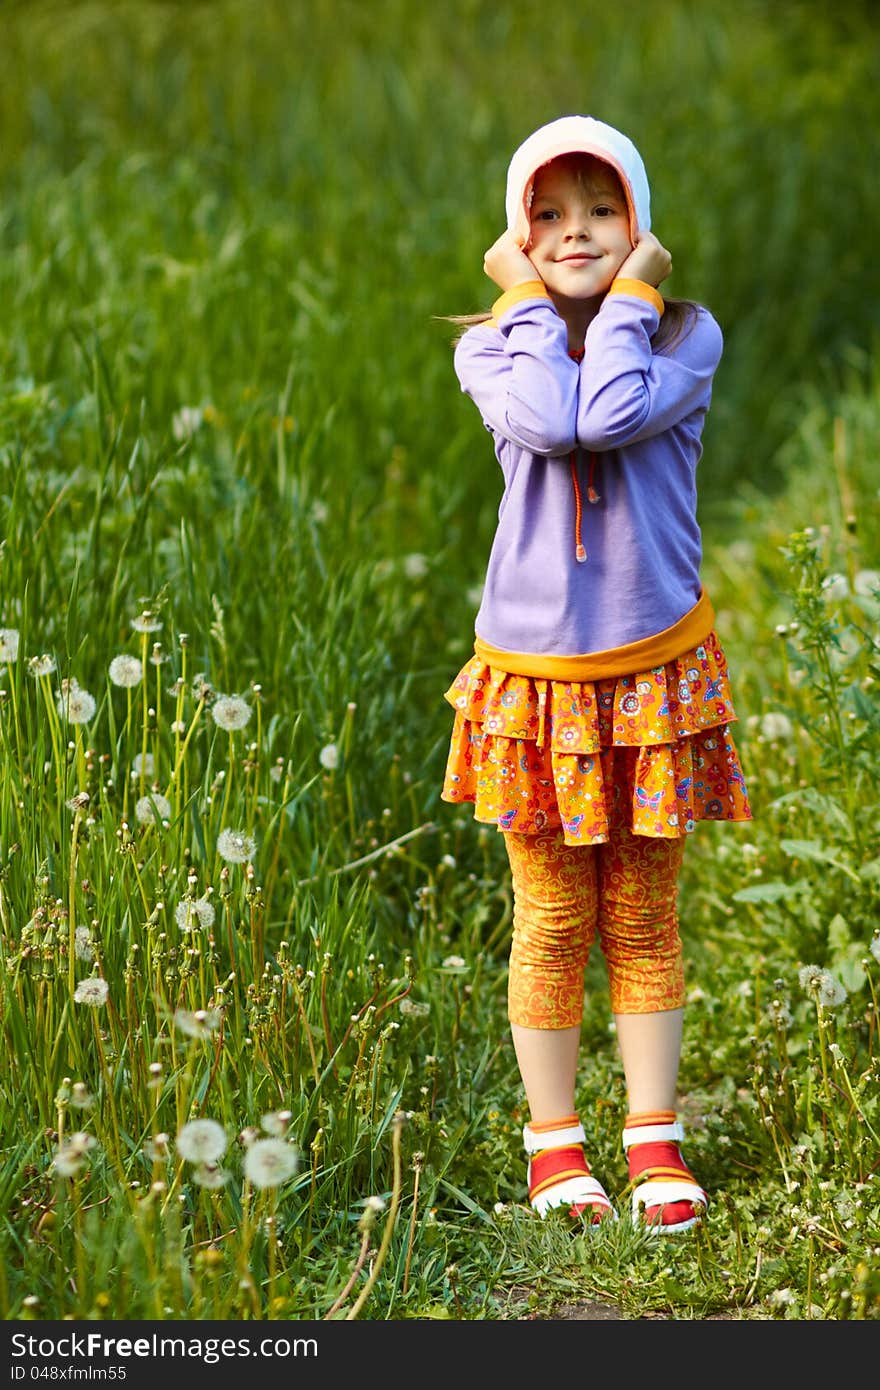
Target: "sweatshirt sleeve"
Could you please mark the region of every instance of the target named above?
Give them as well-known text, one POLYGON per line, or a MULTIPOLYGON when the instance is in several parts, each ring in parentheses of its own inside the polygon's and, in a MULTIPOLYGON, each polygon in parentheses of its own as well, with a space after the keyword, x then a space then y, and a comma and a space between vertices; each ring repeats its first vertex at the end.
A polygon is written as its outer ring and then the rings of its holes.
POLYGON ((658 435, 696 411, 708 409, 714 375, 722 350, 722 333, 716 321, 706 309, 698 305, 694 324, 685 328, 683 337, 668 351, 652 352, 651 336, 659 325, 663 302, 657 290, 636 281, 618 280, 613 283, 600 309, 587 331, 584 357, 581 363, 577 418, 577 439, 582 448, 598 452, 617 448, 658 435))
POLYGON ((502 295, 493 306, 493 323, 472 327, 459 342, 455 351, 455 367, 462 391, 474 400, 488 429, 539 456, 568 455, 576 446, 577 403, 579 384, 578 364, 568 355, 566 325, 556 311, 541 281, 519 285, 502 295))

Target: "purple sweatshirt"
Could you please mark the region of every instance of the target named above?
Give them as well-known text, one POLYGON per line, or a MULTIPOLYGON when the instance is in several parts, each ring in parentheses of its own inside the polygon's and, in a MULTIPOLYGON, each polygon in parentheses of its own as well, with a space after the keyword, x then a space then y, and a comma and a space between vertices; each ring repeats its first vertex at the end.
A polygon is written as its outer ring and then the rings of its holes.
POLYGON ((455 348, 455 367, 462 390, 474 400, 492 437, 505 482, 475 630, 479 639, 508 652, 566 656, 602 652, 653 636, 677 623, 700 599, 701 536, 696 517, 696 468, 702 452, 701 433, 722 348, 721 329, 706 308, 698 307, 696 321, 673 347, 654 354, 650 339, 658 326, 663 302, 657 291, 637 280, 615 280, 587 331, 582 361, 569 355, 566 325, 540 283, 518 286, 495 302, 493 320, 471 327, 455 348), (587 559, 575 557, 579 493, 584 499, 579 529, 587 559), (586 501, 591 476, 599 501, 586 501))

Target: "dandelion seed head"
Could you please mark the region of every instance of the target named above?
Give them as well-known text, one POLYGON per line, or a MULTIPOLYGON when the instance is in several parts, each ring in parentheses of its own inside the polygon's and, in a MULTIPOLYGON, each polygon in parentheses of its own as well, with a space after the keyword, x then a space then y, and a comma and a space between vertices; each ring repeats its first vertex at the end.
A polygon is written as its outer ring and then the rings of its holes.
POLYGON ((466 964, 465 959, 458 955, 450 955, 445 958, 442 963, 443 968, 455 970, 459 970, 465 968, 466 964))
POLYGON ((190 932, 200 927, 208 931, 215 921, 215 909, 209 900, 205 896, 197 899, 184 898, 179 901, 175 910, 175 919, 181 931, 190 932))
POLYGON ((244 1161, 244 1172, 247 1179, 253 1186, 261 1189, 280 1185, 296 1173, 298 1164, 297 1152, 292 1146, 281 1138, 272 1137, 257 1140, 246 1149, 244 1161))
POLYGON ((261 1120, 261 1125, 266 1134, 276 1137, 283 1138, 287 1132, 292 1116, 291 1110, 281 1110, 265 1114, 261 1120))
POLYGON ((217 1190, 225 1186, 229 1179, 229 1174, 221 1168, 219 1164, 214 1162, 206 1162, 198 1165, 193 1171, 192 1179, 198 1185, 210 1190, 217 1190))
POLYGON ((84 926, 75 928, 74 939, 74 947, 76 958, 89 963, 94 960, 95 954, 89 928, 84 926))
POLYGON ((780 712, 771 711, 764 714, 760 721, 760 733, 769 742, 776 742, 785 740, 791 737, 793 732, 791 722, 786 715, 780 712))
POLYGON ((403 562, 404 573, 408 579, 417 580, 425 576, 428 569, 428 562, 426 556, 421 553, 415 552, 405 556, 403 562))
POLYGON ((183 1125, 177 1135, 177 1150, 181 1157, 190 1162, 202 1164, 213 1163, 220 1159, 227 1149, 227 1137, 224 1128, 217 1122, 211 1119, 196 1119, 183 1125))
POLYGON ((324 768, 328 770, 333 770, 338 766, 339 756, 337 745, 333 742, 322 747, 319 754, 319 761, 324 768))
POLYGON ((132 762, 132 770, 131 774, 132 780, 139 779, 142 773, 146 779, 150 779, 154 776, 155 764, 154 755, 149 752, 145 754, 141 753, 136 754, 132 762))
POLYGON ((140 824, 149 824, 169 820, 173 811, 169 800, 163 795, 156 792, 139 798, 135 805, 135 817, 140 824))
POLYGON ((211 714, 216 724, 221 728, 227 731, 234 731, 242 729, 247 725, 252 713, 252 707, 241 697, 220 695, 211 707, 211 714))
POLYGON ((28 673, 35 678, 37 678, 51 674, 56 668, 56 660, 51 654, 45 653, 29 658, 27 665, 28 673))
POLYGON ((77 1082, 73 1084, 69 1102, 72 1108, 84 1110, 91 1108, 95 1104, 95 1099, 83 1082, 77 1082))
POLYGON ((204 415, 203 411, 200 407, 183 406, 176 411, 172 418, 172 433, 175 440, 180 443, 190 440, 202 426, 204 415))
POLYGON ((161 620, 157 618, 156 614, 150 609, 144 609, 140 614, 130 620, 131 627, 136 631, 142 633, 148 633, 161 630, 162 624, 161 620))
POLYGON ((216 694, 205 673, 198 673, 192 677, 191 685, 193 697, 198 701, 208 703, 214 699, 216 694))
POLYGON ((215 1010, 199 1010, 194 1012, 179 1008, 173 1013, 173 1023, 179 1032, 191 1037, 199 1039, 210 1038, 220 1025, 220 1012, 215 1010))
POLYGON ((76 986, 73 997, 75 1002, 85 1004, 91 1007, 102 1007, 107 1001, 110 989, 105 979, 99 976, 90 976, 80 981, 76 986))
POLYGON ((68 682, 62 682, 62 688, 57 700, 57 707, 59 715, 73 725, 82 725, 91 721, 95 714, 97 707, 94 697, 78 685, 74 679, 68 682))
POLYGON ((880 571, 873 569, 865 569, 857 572, 854 577, 853 584, 854 593, 862 597, 870 597, 875 595, 880 587, 880 571))
POLYGON ((799 983, 801 987, 805 992, 810 993, 817 991, 820 987, 821 983, 821 978, 823 973, 822 968, 814 964, 810 964, 804 966, 799 969, 798 976, 799 983))
POLYGON ((217 851, 223 859, 230 863, 246 863, 252 860, 256 850, 256 839, 242 830, 228 829, 220 830, 217 841, 217 851))
POLYGON ((9 628, 0 628, 0 662, 11 664, 15 663, 18 656, 20 640, 20 634, 18 630, 9 628))
POLYGON ((405 997, 400 1002, 398 1006, 399 1011, 403 1016, 418 1017, 422 1017, 427 1016, 430 1012, 430 1004, 426 1002, 418 1002, 405 997))
POLYGON ((880 934, 876 934, 873 938, 869 946, 869 949, 874 958, 880 963, 880 934))
POLYGON ((819 1002, 824 1009, 833 1009, 842 1005, 848 999, 848 992, 840 980, 829 971, 824 971, 819 985, 818 996, 819 1002))
POLYGON ((115 686, 126 688, 133 688, 139 684, 143 675, 142 662, 136 657, 129 654, 118 654, 111 661, 108 668, 110 679, 115 686))

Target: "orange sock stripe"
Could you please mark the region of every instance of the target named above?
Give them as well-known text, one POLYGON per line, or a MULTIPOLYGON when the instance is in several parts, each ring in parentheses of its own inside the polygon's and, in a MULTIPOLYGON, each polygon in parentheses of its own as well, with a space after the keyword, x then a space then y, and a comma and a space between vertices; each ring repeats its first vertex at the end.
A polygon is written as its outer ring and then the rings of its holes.
POLYGON ((556 1129, 569 1128, 580 1123, 579 1117, 576 1113, 554 1120, 535 1123, 530 1121, 529 1127, 533 1133, 542 1133, 556 1129))
POLYGON ((640 1182, 647 1181, 674 1179, 681 1179, 687 1181, 695 1181, 691 1172, 685 1168, 663 1167, 649 1167, 634 1174, 633 1179, 637 1178, 640 1182))
POLYGON ((638 1112, 628 1114, 625 1119, 624 1124, 625 1129, 649 1125, 674 1123, 676 1118, 676 1111, 668 1111, 638 1112))

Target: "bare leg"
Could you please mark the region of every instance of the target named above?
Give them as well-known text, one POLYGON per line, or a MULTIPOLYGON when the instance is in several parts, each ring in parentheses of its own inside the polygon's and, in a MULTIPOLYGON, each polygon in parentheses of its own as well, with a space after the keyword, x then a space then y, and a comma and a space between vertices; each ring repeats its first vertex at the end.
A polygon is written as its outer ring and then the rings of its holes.
POLYGON ((575 1091, 577 1062, 580 1034, 580 1026, 559 1029, 531 1028, 511 1023, 511 1031, 518 1063, 528 1102, 531 1120, 537 1124, 571 1115, 575 1110, 575 1091))
POLYGON ((677 1084, 681 1047, 683 1010, 678 1008, 659 1012, 638 1014, 614 1013, 618 1040, 625 1073, 629 1112, 676 1110, 677 1084))

